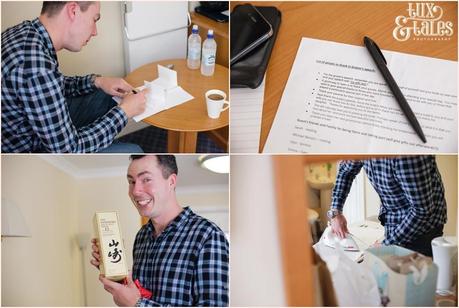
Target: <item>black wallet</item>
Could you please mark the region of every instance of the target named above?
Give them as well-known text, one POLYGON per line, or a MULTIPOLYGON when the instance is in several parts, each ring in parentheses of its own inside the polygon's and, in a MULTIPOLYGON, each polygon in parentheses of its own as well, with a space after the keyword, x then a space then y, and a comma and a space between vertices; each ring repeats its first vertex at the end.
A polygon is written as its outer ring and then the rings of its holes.
MULTIPOLYGON (((271 25, 273 29, 273 35, 266 41, 231 66, 231 88, 246 88, 248 87, 254 89, 258 87, 263 80, 269 60, 277 35, 280 26, 281 18, 281 13, 276 7, 256 7, 271 25)), ((233 9, 236 10, 237 6, 233 9)))

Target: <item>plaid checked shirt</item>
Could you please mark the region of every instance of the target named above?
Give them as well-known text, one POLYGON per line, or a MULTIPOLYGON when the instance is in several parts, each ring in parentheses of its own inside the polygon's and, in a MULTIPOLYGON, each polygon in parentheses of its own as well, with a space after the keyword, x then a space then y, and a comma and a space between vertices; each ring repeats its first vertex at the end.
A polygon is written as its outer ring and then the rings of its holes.
POLYGON ((2 152, 95 152, 110 145, 116 136, 127 123, 127 118, 125 114, 119 107, 115 107, 106 114, 93 123, 77 130, 71 120, 68 110, 65 97, 81 96, 96 90, 92 80, 94 75, 79 77, 66 77, 60 72, 56 53, 49 34, 38 19, 27 21, 3 31, 1 38, 2 54, 2 87, 1 91, 2 117, 2 152))
POLYGON ((137 302, 137 306, 228 306, 229 302, 228 295, 229 246, 224 234, 216 225, 193 213, 191 209, 187 207, 166 228, 157 238, 152 237, 154 228, 151 221, 144 225, 136 235, 133 251, 133 280, 139 279, 140 285, 144 288, 152 291, 153 295, 151 300, 143 298, 137 302))
POLYGON ((446 202, 444 196, 444 190, 440 174, 437 168, 434 156, 415 156, 411 157, 373 159, 362 161, 347 161, 341 162, 332 196, 332 207, 341 211, 352 184, 353 180, 363 167, 371 183, 380 197, 381 205, 379 216, 385 221, 385 237, 383 244, 387 245, 409 243, 420 235, 424 234, 434 228, 445 224, 447 219, 446 210, 446 202))

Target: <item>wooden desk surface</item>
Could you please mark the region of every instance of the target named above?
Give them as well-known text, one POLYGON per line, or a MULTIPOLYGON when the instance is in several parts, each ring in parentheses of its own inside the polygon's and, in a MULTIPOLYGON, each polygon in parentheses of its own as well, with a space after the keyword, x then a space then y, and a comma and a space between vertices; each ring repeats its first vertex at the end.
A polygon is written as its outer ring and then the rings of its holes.
POLYGON ((192 100, 170 109, 161 112, 142 120, 149 124, 162 128, 175 131, 181 131, 194 132, 207 131, 227 126, 229 123, 229 110, 223 111, 218 119, 212 119, 207 116, 207 109, 204 95, 207 90, 214 89, 218 89, 223 91, 228 94, 228 69, 220 65, 216 64, 214 76, 208 77, 201 75, 200 70, 189 70, 186 65, 186 60, 182 59, 176 60, 167 60, 151 63, 143 66, 135 70, 126 76, 125 80, 135 87, 142 86, 144 81, 150 81, 157 78, 157 64, 165 66, 168 64, 174 64, 174 68, 177 72, 178 82, 180 86, 194 97, 192 100))
MULTIPOLYGON (((202 15, 192 12, 191 14, 192 22, 195 22, 207 29, 213 29, 215 34, 221 36, 226 39, 229 39, 228 30, 229 27, 229 23, 220 23, 210 19, 202 15)), ((204 34, 207 34, 203 32, 203 37, 205 37, 204 34)))
MULTIPOLYGON (((280 28, 267 71, 260 141, 260 151, 263 149, 281 99, 283 91, 290 73, 301 38, 306 37, 362 46, 364 35, 368 36, 375 40, 381 49, 390 50, 420 55, 457 61, 457 2, 434 2, 443 9, 442 21, 453 21, 454 35, 448 40, 441 41, 423 40, 409 40, 402 42, 395 40, 391 33, 395 27, 395 18, 400 15, 407 16, 408 2, 278 2, 250 2, 256 6, 276 6, 282 13, 282 19, 280 28)), ((247 3, 231 1, 231 8, 238 4, 247 3)))

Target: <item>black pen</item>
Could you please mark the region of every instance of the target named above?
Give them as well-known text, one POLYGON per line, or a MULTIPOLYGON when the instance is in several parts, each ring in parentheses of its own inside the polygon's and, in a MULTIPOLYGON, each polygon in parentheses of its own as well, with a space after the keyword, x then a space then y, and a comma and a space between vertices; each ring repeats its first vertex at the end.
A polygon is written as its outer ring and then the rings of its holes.
POLYGON ((425 136, 419 123, 416 117, 405 98, 388 69, 387 66, 387 62, 384 57, 380 49, 374 41, 368 37, 364 36, 364 43, 369 52, 386 82, 387 83, 395 98, 409 122, 417 134, 424 143, 427 143, 425 136))

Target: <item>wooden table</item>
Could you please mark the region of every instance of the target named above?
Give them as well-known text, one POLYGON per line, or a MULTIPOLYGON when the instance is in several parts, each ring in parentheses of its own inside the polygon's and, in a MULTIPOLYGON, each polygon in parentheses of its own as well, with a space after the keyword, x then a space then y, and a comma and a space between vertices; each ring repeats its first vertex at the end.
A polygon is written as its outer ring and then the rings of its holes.
MULTIPOLYGON (((276 6, 282 13, 282 19, 280 28, 268 67, 266 79, 259 152, 261 152, 264 146, 276 113, 302 37, 307 37, 363 46, 363 36, 367 35, 376 41, 381 49, 390 50, 457 61, 457 2, 436 2, 443 10, 442 21, 452 21, 454 34, 450 40, 444 41, 418 40, 420 41, 410 40, 401 43, 393 38, 392 32, 395 27, 395 17, 402 15, 407 16, 408 2, 277 2, 250 2, 256 6, 276 6)), ((231 8, 238 4, 247 3, 231 1, 231 8)))
POLYGON ((186 60, 182 59, 159 61, 145 65, 135 70, 126 76, 125 80, 135 87, 143 85, 144 81, 150 81, 156 79, 158 75, 157 68, 158 64, 165 66, 169 64, 173 64, 178 76, 178 84, 195 98, 176 107, 161 112, 144 119, 143 121, 151 125, 168 130, 168 153, 192 153, 196 152, 197 137, 198 132, 208 131, 224 127, 229 125, 229 114, 228 110, 221 113, 220 118, 216 119, 212 119, 207 116, 207 109, 204 95, 207 90, 214 89, 220 89, 229 95, 228 88, 228 76, 229 72, 227 68, 217 64, 215 68, 214 76, 208 77, 201 75, 200 70, 189 70, 186 65, 186 60))

